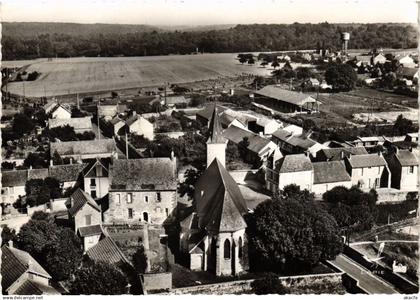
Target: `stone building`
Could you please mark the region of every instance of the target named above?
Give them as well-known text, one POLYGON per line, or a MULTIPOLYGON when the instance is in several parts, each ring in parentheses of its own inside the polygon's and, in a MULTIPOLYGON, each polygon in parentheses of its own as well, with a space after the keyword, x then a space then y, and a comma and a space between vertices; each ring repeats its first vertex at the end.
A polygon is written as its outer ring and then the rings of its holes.
MULTIPOLYGON (((236 275, 244 271, 248 268, 246 240, 246 223, 243 216, 248 212, 247 205, 237 184, 225 168, 224 153, 220 155, 221 146, 213 152, 214 147, 209 146, 207 152, 214 159, 195 185, 194 199, 196 204, 194 212, 188 216, 181 222, 180 249, 189 259, 189 266, 192 270, 213 272, 218 276, 225 276, 236 275)), ((220 119, 215 111, 211 123, 209 140, 219 141, 220 127, 220 119)))
POLYGON ((145 222, 155 224, 160 224, 171 221, 177 204, 177 180, 176 159, 172 154, 172 158, 148 158, 125 160, 115 160, 110 169, 109 179, 110 183, 109 192, 109 207, 104 213, 104 223, 132 223, 145 222))

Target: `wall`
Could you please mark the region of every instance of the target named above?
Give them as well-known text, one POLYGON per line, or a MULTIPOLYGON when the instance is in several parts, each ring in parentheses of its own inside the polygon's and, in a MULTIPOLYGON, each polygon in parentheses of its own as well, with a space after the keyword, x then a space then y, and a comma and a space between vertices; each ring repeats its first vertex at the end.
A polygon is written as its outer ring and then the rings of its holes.
POLYGON ((130 132, 135 133, 138 135, 142 135, 146 138, 150 140, 154 140, 154 131, 153 124, 144 118, 140 118, 129 127, 130 132))
POLYGON ((279 176, 279 189, 281 190, 286 186, 292 184, 297 184, 302 189, 307 189, 310 191, 312 190, 313 176, 313 172, 312 170, 310 171, 295 172, 285 173, 280 173, 279 176))
POLYGON ((84 180, 84 191, 89 194, 91 195, 92 190, 96 191, 96 198, 101 198, 108 194, 109 190, 109 179, 108 177, 85 177, 84 180), (91 186, 91 179, 95 178, 96 186, 91 186))
POLYGON ((202 271, 203 269, 203 254, 193 253, 194 254, 190 254, 190 269, 196 271, 202 271))
POLYGON ((77 232, 78 228, 86 226, 101 224, 102 223, 101 212, 100 212, 88 204, 85 204, 77 213, 75 216, 75 232, 77 232), (91 224, 86 224, 85 216, 90 214, 91 216, 91 224))
POLYGON ((226 158, 225 160, 226 150, 226 143, 208 143, 207 146, 207 166, 208 168, 215 158, 217 158, 223 166, 225 166, 226 158))
POLYGON ((84 237, 84 250, 85 252, 92 247, 96 245, 99 241, 101 235, 96 235, 92 236, 84 237))
POLYGON ((25 196, 26 194, 25 190, 25 186, 17 186, 15 187, 2 187, 2 202, 5 203, 13 204, 19 197, 20 196, 25 196))
POLYGON ((170 216, 171 216, 176 207, 177 202, 176 199, 176 191, 135 191, 131 192, 119 191, 109 191, 109 209, 104 214, 104 222, 109 223, 118 223, 122 222, 129 223, 137 223, 140 221, 144 221, 143 215, 144 211, 148 213, 148 222, 152 224, 161 224, 170 216), (133 218, 129 220, 128 209, 133 208, 133 218), (132 203, 127 203, 128 193, 132 193, 132 203), (157 196, 157 192, 161 192, 161 201, 158 203, 157 196), (118 195, 120 195, 120 203, 118 203, 118 195), (168 214, 166 213, 166 209, 168 209, 168 214), (146 203, 146 195, 148 199, 146 203))
POLYGON ((67 209, 65 202, 69 200, 69 198, 59 198, 57 199, 51 199, 50 202, 50 207, 51 211, 66 211, 67 209))
POLYGON ((236 182, 240 184, 241 184, 245 183, 248 178, 251 177, 256 178, 254 177, 255 175, 260 170, 256 169, 247 169, 243 170, 239 170, 229 171, 229 173, 235 181, 236 182))
POLYGON ((172 287, 172 273, 168 272, 164 272, 166 273, 147 273, 142 275, 144 288, 147 292, 153 291, 166 290, 170 290, 172 287))
MULTIPOLYGON (((213 295, 236 294, 250 293, 252 291, 251 284, 254 280, 238 280, 234 281, 212 284, 195 286, 182 288, 172 289, 168 294, 176 295, 189 294, 209 294, 213 295)), ((338 284, 342 283, 342 277, 343 273, 337 272, 338 273, 320 274, 296 276, 279 277, 280 280, 285 286, 292 287, 297 290, 305 288, 317 283, 322 284, 325 280, 338 284)))
POLYGON ((395 189, 377 189, 378 195, 378 199, 377 203, 383 203, 400 202, 405 201, 408 193, 407 191, 403 191, 395 189))
POLYGON ((343 186, 347 188, 351 188, 352 186, 352 182, 350 181, 345 181, 341 182, 325 183, 317 184, 313 184, 312 188, 312 192, 313 192, 316 194, 322 194, 338 186, 343 186))
POLYGON ((413 171, 414 172, 410 173, 410 166, 406 166, 401 168, 401 183, 400 188, 401 190, 412 191, 416 191, 418 190, 417 185, 417 176, 418 172, 417 170, 418 166, 413 166, 413 171))
POLYGON ((70 119, 71 117, 71 113, 66 110, 60 106, 52 113, 52 117, 54 118, 61 119, 70 119))
POLYGON ((382 175, 385 171, 385 167, 383 166, 379 166, 381 167, 361 168, 357 168, 352 169, 351 180, 352 178, 352 184, 355 185, 361 184, 361 189, 366 189, 375 188, 375 181, 377 178, 380 185, 382 175))

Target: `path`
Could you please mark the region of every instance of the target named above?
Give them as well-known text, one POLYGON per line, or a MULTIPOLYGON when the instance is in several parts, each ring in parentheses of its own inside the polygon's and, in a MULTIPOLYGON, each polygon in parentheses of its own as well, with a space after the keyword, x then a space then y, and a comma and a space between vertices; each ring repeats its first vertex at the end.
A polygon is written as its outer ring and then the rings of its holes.
POLYGON ((382 280, 373 274, 368 270, 342 254, 341 254, 334 260, 329 262, 358 281, 358 286, 370 294, 398 294, 398 292, 390 285, 386 283, 382 280))

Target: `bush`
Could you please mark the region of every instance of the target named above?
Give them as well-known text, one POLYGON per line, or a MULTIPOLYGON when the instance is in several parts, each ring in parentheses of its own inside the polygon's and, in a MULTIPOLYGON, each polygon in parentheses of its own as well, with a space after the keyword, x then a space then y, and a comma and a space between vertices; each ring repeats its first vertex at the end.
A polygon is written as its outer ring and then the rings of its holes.
POLYGON ((261 295, 276 294, 283 295, 289 293, 289 289, 283 286, 277 275, 271 274, 261 279, 258 279, 254 280, 251 284, 252 291, 257 295, 261 295))

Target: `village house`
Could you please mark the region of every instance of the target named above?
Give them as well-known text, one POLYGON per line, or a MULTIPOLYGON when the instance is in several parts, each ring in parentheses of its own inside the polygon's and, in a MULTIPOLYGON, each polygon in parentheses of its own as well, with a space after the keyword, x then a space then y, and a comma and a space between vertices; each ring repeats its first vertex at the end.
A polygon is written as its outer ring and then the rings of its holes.
POLYGON ((122 104, 117 101, 112 101, 110 102, 104 103, 100 103, 97 107, 97 112, 100 118, 102 118, 106 121, 110 121, 112 118, 118 114, 123 113, 127 110, 127 106, 126 104, 122 104))
POLYGON ((56 151, 61 158, 72 158, 77 161, 81 161, 85 159, 108 158, 117 158, 117 151, 116 144, 114 139, 102 139, 98 140, 71 141, 67 142, 54 142, 50 143, 50 154, 52 158, 56 151))
POLYGON ((380 53, 378 54, 372 58, 373 65, 380 64, 384 64, 387 60, 387 58, 382 54, 380 53))
POLYGON ((75 187, 78 182, 79 182, 81 178, 81 174, 83 170, 87 164, 83 163, 81 164, 77 163, 73 163, 64 165, 53 165, 52 161, 51 159, 50 164, 51 164, 48 169, 48 176, 56 179, 60 182, 60 187, 64 189, 64 190, 75 187))
POLYGON ((239 128, 235 126, 231 126, 224 130, 222 134, 226 139, 232 142, 237 145, 246 139, 248 143, 249 143, 247 147, 248 153, 247 158, 249 161, 256 162, 266 161, 267 158, 277 147, 272 141, 250 131, 239 128))
POLYGON ((319 110, 319 106, 321 103, 308 94, 286 90, 274 85, 269 85, 255 92, 255 96, 254 100, 255 102, 276 110, 287 113, 318 112, 319 110))
POLYGON ((407 133, 405 138, 404 140, 408 142, 417 143, 418 143, 419 139, 419 137, 418 133, 407 133))
POLYGON ((187 105, 189 102, 188 98, 187 100, 183 95, 169 95, 171 96, 166 95, 164 98, 164 104, 169 107, 173 107, 179 105, 187 105))
POLYGON ((415 154, 410 150, 401 150, 396 148, 394 153, 386 157, 386 159, 391 175, 391 187, 394 188, 407 191, 418 191, 418 184, 417 180, 418 176, 418 160, 415 154))
POLYGON ((397 56, 398 63, 404 67, 411 68, 415 68, 416 65, 413 59, 410 55, 404 55, 406 56, 398 57, 397 56))
POLYGON ((368 154, 368 153, 364 147, 339 147, 337 148, 327 148, 319 150, 316 154, 314 158, 315 161, 333 161, 344 160, 345 157, 349 157, 351 155, 359 155, 368 154))
POLYGON ((372 56, 370 55, 358 55, 357 57, 356 55, 354 60, 357 67, 367 66, 371 66, 372 64, 372 56))
MULTIPOLYGON (((247 205, 237 184, 225 168, 225 155, 218 156, 221 152, 217 150, 217 154, 211 154, 211 149, 207 149, 207 153, 212 155, 213 159, 195 185, 194 197, 196 205, 194 211, 181 222, 180 245, 181 251, 188 257, 190 269, 198 271, 208 271, 220 276, 228 276, 240 274, 248 268, 246 240, 246 235, 245 231, 247 226, 243 216, 248 212, 247 205)), ((216 112, 210 128, 210 140, 221 140, 220 133, 220 122, 216 112)), ((226 143, 223 148, 226 150, 226 143)))
POLYGON ((85 167, 83 171, 84 191, 90 195, 94 199, 99 199, 107 195, 109 190, 109 167, 111 162, 110 159, 101 159, 97 158, 92 161, 85 167))
POLYGON ((257 120, 248 122, 248 126, 249 130, 253 131, 254 133, 266 135, 270 135, 272 134, 282 126, 282 123, 276 120, 267 118, 258 118, 257 120))
POLYGON ((418 68, 401 67, 403 68, 399 68, 397 71, 398 76, 410 80, 417 83, 418 79, 419 72, 418 68))
POLYGON ((9 245, 3 245, 1 248, 1 272, 2 278, 1 282, 3 294, 6 295, 58 295, 60 294, 55 288, 51 286, 51 280, 52 278, 46 270, 27 252, 13 247, 12 243, 10 241, 9 245))
POLYGON ((133 111, 131 116, 126 120, 125 119, 125 124, 127 127, 129 133, 133 133, 138 135, 142 135, 146 138, 150 140, 154 140, 154 128, 153 124, 143 117, 138 115, 137 115, 135 111, 133 111))
POLYGON ((90 131, 92 131, 92 124, 91 117, 88 116, 86 117, 64 119, 55 118, 57 119, 49 119, 48 122, 48 128, 50 129, 58 127, 70 126, 74 129, 75 133, 82 133, 90 131))
POLYGON ((381 151, 377 154, 353 155, 344 158, 345 163, 347 171, 351 177, 352 185, 358 185, 362 189, 367 189, 385 187, 389 187, 391 178, 389 170, 386 162, 383 157, 381 151))
POLYGON ((370 137, 356 137, 358 138, 351 143, 356 147, 364 147, 368 148, 369 147, 374 147, 379 145, 383 145, 384 141, 385 143, 385 138, 382 136, 374 136, 370 137))
POLYGON ((102 234, 102 219, 101 208, 94 200, 90 195, 78 188, 70 197, 69 209, 68 210, 69 219, 73 222, 74 226, 74 231, 83 239, 84 245, 84 250, 86 251, 93 246, 97 244, 102 234))
POLYGON ((278 146, 283 153, 292 154, 309 153, 314 157, 318 151, 327 147, 313 140, 309 137, 311 133, 304 133, 299 135, 295 135, 292 133, 283 129, 279 129, 273 133, 271 138, 274 143, 278 146))
POLYGON ((302 190, 305 189, 311 191, 314 180, 314 171, 313 166, 308 156, 304 154, 293 154, 284 156, 277 160, 273 157, 273 161, 266 165, 266 188, 273 193, 275 193, 282 189, 286 186, 292 184, 298 185, 302 190))
POLYGON ((343 186, 351 189, 352 183, 351 179, 347 171, 343 161, 330 161, 318 162, 312 163, 314 172, 314 179, 312 187, 312 192, 318 195, 321 195, 326 192, 338 186, 343 186))
POLYGON ((177 172, 176 159, 172 154, 171 158, 162 157, 158 158, 150 158, 123 160, 115 160, 110 168, 109 181, 109 208, 104 213, 104 223, 135 223, 144 222, 154 224, 163 224, 172 220, 175 209, 177 205, 177 172))
POLYGON ((46 114, 50 116, 54 119, 70 119, 72 114, 71 111, 70 107, 66 104, 60 104, 55 100, 54 100, 47 102, 47 103, 43 108, 46 114))
POLYGON ((2 201, 3 204, 11 204, 15 202, 18 198, 26 195, 25 186, 28 179, 28 170, 13 170, 11 171, 2 171, 2 177, 1 179, 2 185, 1 189, 2 201))

